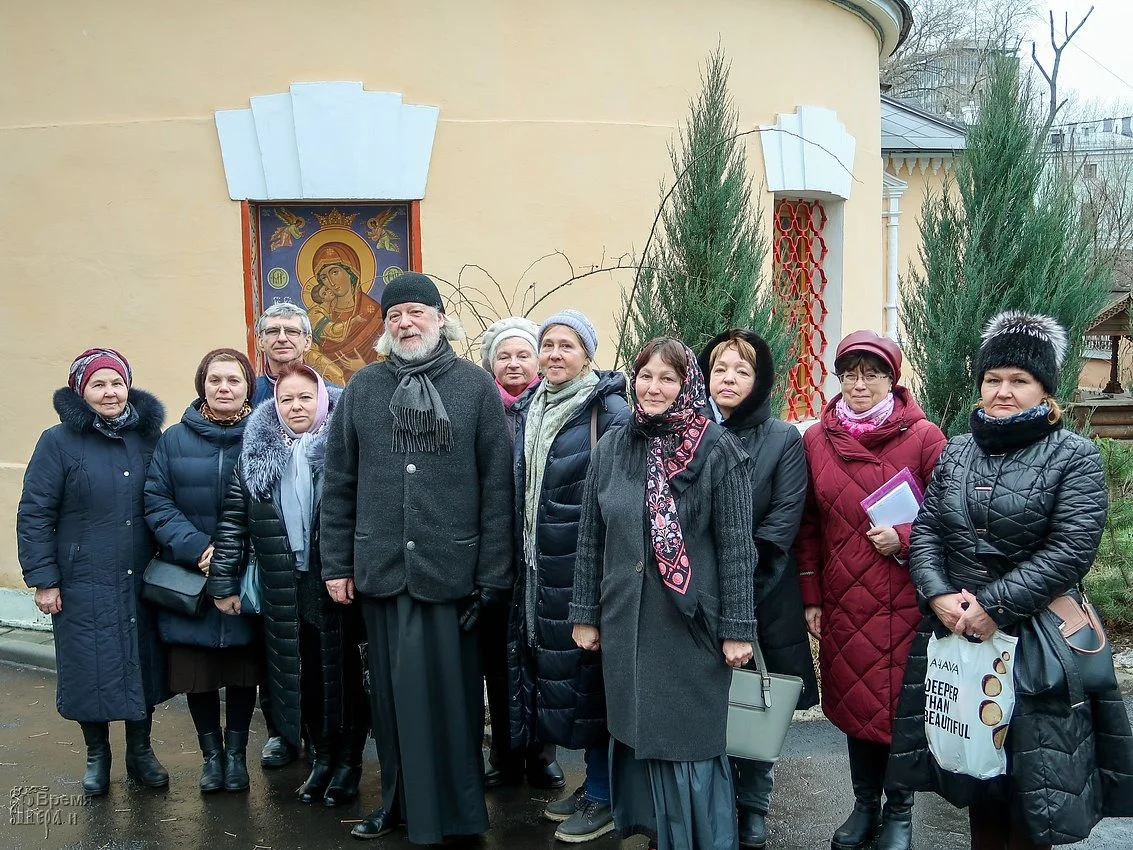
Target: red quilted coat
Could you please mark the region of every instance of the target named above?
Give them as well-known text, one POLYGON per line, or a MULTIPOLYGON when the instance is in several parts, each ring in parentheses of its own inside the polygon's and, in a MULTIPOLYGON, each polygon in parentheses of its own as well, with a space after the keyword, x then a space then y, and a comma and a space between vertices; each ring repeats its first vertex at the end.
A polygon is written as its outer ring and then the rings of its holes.
POLYGON ((835 413, 836 398, 824 407, 821 420, 803 434, 809 480, 807 503, 795 545, 804 606, 822 605, 820 660, 823 711, 833 724, 852 737, 888 744, 909 648, 921 617, 906 563, 911 524, 895 526, 902 545, 898 556, 880 556, 865 534, 871 526, 860 502, 906 466, 925 488, 946 439, 938 427, 929 422, 906 388, 896 386, 894 413, 879 428, 856 439, 843 429, 835 413))

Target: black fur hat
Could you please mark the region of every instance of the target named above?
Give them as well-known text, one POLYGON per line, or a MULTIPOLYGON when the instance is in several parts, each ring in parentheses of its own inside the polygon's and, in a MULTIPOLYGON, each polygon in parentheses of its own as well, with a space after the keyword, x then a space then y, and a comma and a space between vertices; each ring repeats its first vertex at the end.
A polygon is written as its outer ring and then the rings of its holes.
POLYGON ((982 342, 975 364, 975 377, 977 386, 981 386, 986 370, 1013 366, 1024 369, 1040 382, 1048 394, 1054 395, 1058 382, 1058 376, 1065 360, 1067 349, 1067 334, 1062 325, 1053 317, 1008 310, 997 315, 989 321, 982 335, 982 342))

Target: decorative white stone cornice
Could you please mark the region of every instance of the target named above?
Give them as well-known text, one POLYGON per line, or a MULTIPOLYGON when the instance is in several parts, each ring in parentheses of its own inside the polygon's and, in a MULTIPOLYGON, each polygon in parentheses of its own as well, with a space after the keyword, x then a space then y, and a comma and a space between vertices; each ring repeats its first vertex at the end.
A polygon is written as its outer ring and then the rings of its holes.
POLYGON ((235 200, 365 199, 384 200, 418 200, 424 196, 439 111, 438 107, 404 104, 399 93, 365 91, 361 82, 319 82, 293 84, 286 93, 250 97, 250 108, 215 112, 215 118, 230 197, 235 200))
POLYGON ((853 170, 856 141, 832 110, 822 107, 803 105, 794 113, 778 113, 776 124, 761 126, 760 136, 763 152, 768 191, 796 197, 816 197, 831 196, 845 200, 849 198, 853 182, 853 170))
POLYGON ((912 23, 912 13, 907 3, 902 0, 829 0, 833 3, 856 15, 870 25, 877 35, 881 60, 886 61, 906 35, 912 23))

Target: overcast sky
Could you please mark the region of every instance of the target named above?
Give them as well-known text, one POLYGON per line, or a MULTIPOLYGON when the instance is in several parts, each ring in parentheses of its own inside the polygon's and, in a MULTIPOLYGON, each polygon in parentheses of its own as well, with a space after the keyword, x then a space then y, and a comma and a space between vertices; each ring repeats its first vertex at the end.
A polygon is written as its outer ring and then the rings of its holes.
MULTIPOLYGON (((1063 54, 1059 78, 1060 89, 1074 89, 1079 108, 1088 108, 1094 101, 1098 111, 1103 114, 1128 115, 1133 113, 1133 0, 1044 0, 1042 17, 1036 21, 1028 37, 1037 42, 1040 59, 1049 71, 1053 54, 1050 43, 1048 10, 1054 12, 1057 37, 1061 41, 1064 14, 1069 12, 1071 28, 1075 25, 1090 7, 1094 5, 1094 12, 1063 54)), ((1030 60, 1030 43, 1024 45, 1024 58, 1030 60)))

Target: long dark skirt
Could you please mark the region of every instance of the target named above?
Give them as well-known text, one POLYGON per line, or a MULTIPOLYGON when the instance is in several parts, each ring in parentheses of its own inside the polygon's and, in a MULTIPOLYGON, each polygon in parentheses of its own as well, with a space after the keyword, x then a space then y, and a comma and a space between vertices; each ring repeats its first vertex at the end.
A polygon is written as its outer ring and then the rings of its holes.
POLYGON ((170 690, 175 693, 198 693, 215 691, 227 686, 254 687, 261 684, 264 678, 262 659, 262 648, 255 644, 218 648, 173 644, 169 648, 168 673, 170 690))
POLYGON ((613 738, 611 744, 611 800, 616 829, 623 838, 633 834, 644 834, 655 840, 657 850, 735 850, 738 846, 738 829, 734 789, 731 768, 726 756, 702 761, 680 762, 636 758, 634 750, 613 738))
POLYGON ((460 631, 456 604, 421 603, 404 594, 387 599, 364 598, 362 611, 367 631, 374 732, 380 761, 383 809, 400 814, 406 825, 410 842, 420 844, 441 843, 445 837, 485 833, 489 826, 483 788, 483 695, 476 633, 460 631))

